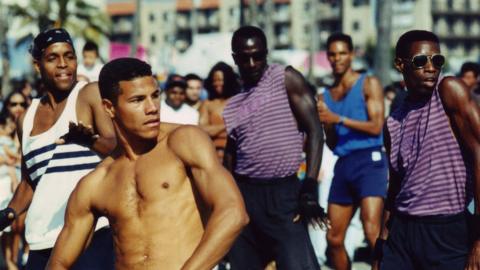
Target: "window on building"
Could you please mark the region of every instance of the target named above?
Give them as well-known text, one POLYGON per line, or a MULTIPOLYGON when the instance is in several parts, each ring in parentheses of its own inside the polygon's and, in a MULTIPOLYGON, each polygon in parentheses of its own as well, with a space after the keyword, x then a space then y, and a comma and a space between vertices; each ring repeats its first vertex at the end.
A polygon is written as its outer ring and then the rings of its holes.
POLYGON ((360 29, 360 23, 358 21, 354 21, 352 27, 353 30, 355 31, 359 31, 360 29))
POLYGON ((151 14, 150 12, 149 17, 150 22, 154 22, 155 20, 155 16, 152 12, 151 14))
POLYGON ((164 22, 167 22, 169 18, 169 16, 168 12, 164 12, 166 13, 163 13, 163 18, 164 22))
POLYGON ((153 33, 150 37, 150 42, 153 44, 157 43, 156 42, 156 37, 153 33))
POLYGON ((354 7, 358 6, 367 5, 369 4, 369 0, 353 0, 353 6, 356 6, 354 7))

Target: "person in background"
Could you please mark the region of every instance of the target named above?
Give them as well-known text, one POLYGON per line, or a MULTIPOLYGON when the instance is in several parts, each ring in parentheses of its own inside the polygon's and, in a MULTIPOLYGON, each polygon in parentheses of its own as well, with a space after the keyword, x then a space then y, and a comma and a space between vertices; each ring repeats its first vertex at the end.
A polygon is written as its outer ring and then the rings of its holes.
POLYGON ((82 51, 83 61, 78 66, 77 74, 78 80, 81 80, 89 82, 93 82, 98 81, 98 77, 101 69, 103 66, 100 59, 99 50, 97 44, 91 41, 87 41, 84 46, 82 51))
POLYGON ((466 62, 462 65, 459 76, 464 83, 465 83, 467 87, 471 92, 472 96, 476 102, 476 104, 480 106, 480 65, 476 63, 472 62, 466 62))
POLYGON ((231 67, 222 61, 212 67, 205 82, 205 87, 208 92, 209 99, 203 102, 202 106, 200 108, 200 125, 211 137, 216 147, 217 155, 220 160, 223 160, 225 146, 227 139, 227 135, 225 125, 222 114, 229 99, 240 91, 240 87, 237 76, 231 67))
POLYGON ((333 85, 325 91, 318 101, 317 105, 320 121, 325 124, 327 144, 339 158, 335 165, 334 174, 328 200, 328 214, 331 226, 327 233, 327 239, 334 268, 338 270, 344 270, 351 269, 351 263, 345 248, 345 236, 353 215, 360 206, 360 216, 363 226, 365 237, 372 251, 380 230, 383 202, 387 189, 387 167, 386 156, 382 149, 383 145, 382 127, 385 119, 383 90, 379 81, 376 77, 354 71, 351 66, 354 56, 353 44, 350 36, 342 33, 334 33, 327 40, 327 58, 331 65, 335 81, 333 85))
POLYGON ((200 107, 202 103, 201 98, 200 99, 203 86, 203 80, 196 74, 190 73, 185 76, 185 81, 187 85, 186 92, 185 91, 186 95, 185 103, 189 105, 193 108, 197 110, 199 110, 200 107))
POLYGON ((199 112, 185 103, 186 95, 185 93, 187 86, 186 82, 182 79, 172 79, 166 83, 165 88, 166 96, 165 100, 161 100, 160 111, 161 122, 179 124, 185 124, 198 125, 199 121, 199 112))

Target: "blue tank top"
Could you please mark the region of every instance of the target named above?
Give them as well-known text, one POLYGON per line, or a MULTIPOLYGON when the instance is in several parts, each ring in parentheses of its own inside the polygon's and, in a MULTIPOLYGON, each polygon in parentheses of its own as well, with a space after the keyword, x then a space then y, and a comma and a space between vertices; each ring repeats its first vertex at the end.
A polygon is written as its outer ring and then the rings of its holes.
MULTIPOLYGON (((324 101, 330 110, 335 113, 353 120, 364 121, 368 121, 368 116, 366 104, 363 92, 363 87, 366 76, 366 74, 361 74, 359 78, 352 87, 350 91, 346 94, 344 98, 338 101, 334 101, 331 96, 329 89, 323 94, 324 98, 324 101)), ((373 136, 348 128, 341 124, 337 124, 335 127, 336 134, 338 138, 337 143, 334 149, 334 153, 340 157, 345 156, 354 151, 364 149, 375 147, 379 147, 383 145, 383 134, 379 134, 378 136, 373 136)))

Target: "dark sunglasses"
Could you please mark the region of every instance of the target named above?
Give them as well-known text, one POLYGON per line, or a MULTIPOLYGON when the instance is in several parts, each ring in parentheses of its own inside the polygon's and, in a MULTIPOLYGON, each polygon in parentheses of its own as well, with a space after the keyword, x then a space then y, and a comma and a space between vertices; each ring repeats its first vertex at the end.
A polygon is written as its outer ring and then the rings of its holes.
POLYGON ((444 56, 439 54, 430 55, 426 55, 420 54, 422 55, 418 55, 411 57, 413 58, 409 61, 412 63, 413 67, 418 69, 423 68, 427 65, 428 61, 430 60, 433 66, 438 69, 442 68, 442 67, 445 63, 445 58, 444 56))
POLYGON ((25 108, 27 106, 26 102, 9 102, 8 106, 12 107, 21 106, 25 108))
POLYGON ((243 53, 232 53, 234 57, 238 60, 242 62, 248 62, 251 57, 253 61, 260 61, 265 59, 268 52, 267 50, 263 51, 260 51, 249 54, 243 53))

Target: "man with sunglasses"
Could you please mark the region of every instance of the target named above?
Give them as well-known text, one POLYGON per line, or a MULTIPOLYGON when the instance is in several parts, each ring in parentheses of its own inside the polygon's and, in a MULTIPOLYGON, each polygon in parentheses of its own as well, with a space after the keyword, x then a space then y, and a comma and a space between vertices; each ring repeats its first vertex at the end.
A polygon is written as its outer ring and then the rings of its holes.
POLYGON ((383 151, 382 128, 384 120, 384 104, 383 91, 378 79, 373 76, 354 71, 351 66, 354 56, 353 44, 350 36, 342 33, 334 33, 327 40, 327 56, 332 68, 333 75, 335 79, 334 84, 321 95, 317 103, 318 112, 320 119, 325 125, 327 144, 339 158, 335 165, 333 178, 328 200, 328 215, 331 222, 331 228, 327 233, 327 239, 332 261, 334 268, 339 270, 350 269, 351 265, 344 244, 346 232, 357 207, 361 207, 360 218, 363 224, 365 237, 372 250, 380 230, 382 207, 387 188, 387 171, 386 158, 383 151))
POLYGON ((251 221, 236 241, 228 255, 233 270, 254 269, 263 269, 271 260, 275 260, 277 269, 320 269, 305 225, 309 222, 323 225, 326 221, 325 215, 318 203, 318 186, 316 181, 320 166, 323 141, 321 124, 315 110, 315 101, 302 75, 292 68, 274 64, 267 64, 267 40, 262 30, 252 26, 244 26, 235 31, 232 40, 232 54, 244 83, 242 92, 232 97, 227 104, 223 114, 228 135, 224 159, 225 166, 232 172, 245 200, 247 210, 251 221), (297 179, 296 174, 302 160, 302 152, 304 144, 304 133, 306 137, 307 168, 306 179, 301 182, 297 179))
MULTIPOLYGON (((78 181, 85 175, 94 169, 101 159, 100 155, 109 153, 116 145, 115 135, 112 123, 103 109, 97 84, 79 83, 76 78, 77 59, 70 35, 63 28, 46 30, 35 37, 31 50, 35 69, 40 75, 42 81, 44 96, 33 100, 28 110, 18 119, 18 136, 21 142, 22 152, 22 180, 7 208, 0 212, 0 229, 5 228, 19 215, 27 211, 25 234, 30 249, 26 269, 31 270, 44 269, 56 240, 64 224, 65 210, 68 198, 78 181), (61 136, 63 143, 59 141, 61 136)), ((92 237, 90 244, 72 269, 113 269, 113 242, 107 219, 102 218, 97 224, 96 231, 91 233, 92 237)))
POLYGON ((480 217, 478 213, 480 206, 480 113, 472 98, 466 85, 459 79, 452 77, 445 77, 439 81, 439 76, 445 59, 440 53, 439 41, 436 35, 427 31, 414 30, 405 33, 397 40, 395 66, 402 74, 408 91, 405 101, 387 120, 385 127, 385 145, 389 159, 390 182, 385 206, 383 227, 375 249, 381 269, 392 270, 466 269, 471 270, 480 268, 480 244, 478 231, 480 227, 480 217), (472 219, 473 223, 469 230, 467 223, 467 206, 473 194, 475 199, 476 213, 472 219))

